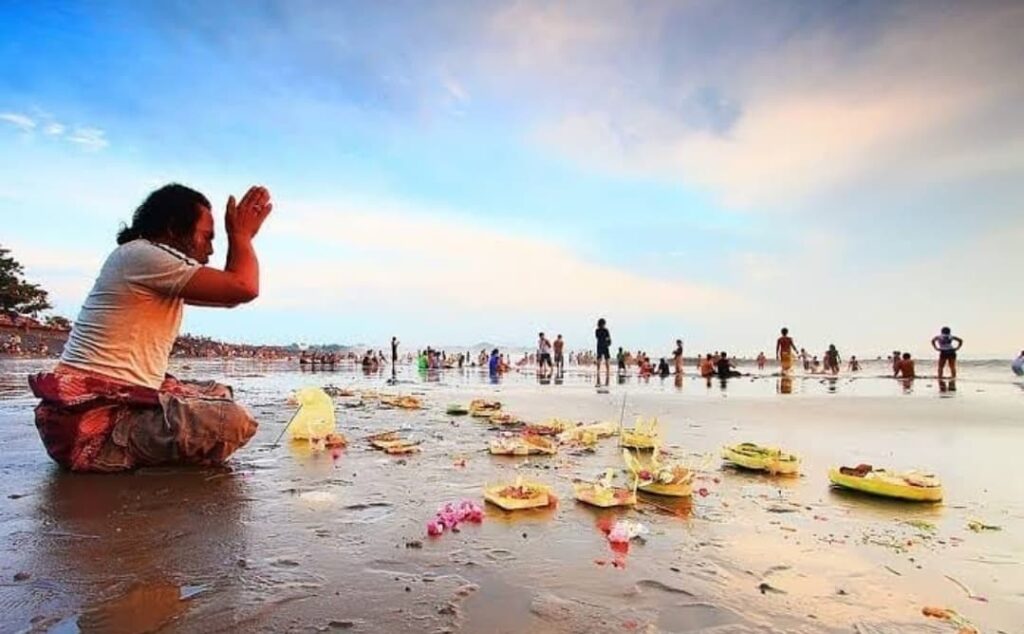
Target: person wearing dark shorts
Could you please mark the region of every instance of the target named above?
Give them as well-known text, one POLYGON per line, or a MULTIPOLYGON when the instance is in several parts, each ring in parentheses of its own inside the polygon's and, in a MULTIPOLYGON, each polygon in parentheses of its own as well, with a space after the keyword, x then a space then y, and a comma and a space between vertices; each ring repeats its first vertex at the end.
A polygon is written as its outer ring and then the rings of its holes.
POLYGON ((553 367, 551 351, 552 347, 551 343, 546 337, 544 333, 540 332, 538 336, 538 348, 537 353, 538 371, 541 375, 551 371, 553 367))
POLYGON ((610 370, 610 357, 611 337, 604 318, 600 318, 597 323, 597 327, 595 331, 598 379, 597 377, 597 381, 600 386, 600 371, 602 360, 604 361, 605 373, 605 385, 608 385, 610 370))
POLYGON ((948 365, 950 369, 950 379, 956 379, 957 373, 956 363, 957 355, 957 351, 963 346, 963 340, 956 336, 952 335, 950 327, 943 327, 938 335, 934 337, 931 342, 933 348, 939 352, 938 371, 938 377, 941 381, 944 377, 944 369, 948 365))

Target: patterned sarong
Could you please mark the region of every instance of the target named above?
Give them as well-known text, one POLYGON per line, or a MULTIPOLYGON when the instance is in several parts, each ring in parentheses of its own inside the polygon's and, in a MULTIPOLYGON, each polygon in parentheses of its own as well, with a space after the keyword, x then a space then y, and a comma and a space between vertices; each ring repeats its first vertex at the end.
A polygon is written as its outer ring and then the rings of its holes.
POLYGON ((168 375, 160 389, 122 383, 92 372, 61 365, 54 372, 37 374, 28 378, 33 393, 42 400, 35 411, 37 429, 50 457, 60 465, 73 471, 113 472, 148 466, 179 464, 211 465, 222 463, 256 433, 257 423, 244 408, 234 402, 231 388, 214 382, 182 382, 168 375))

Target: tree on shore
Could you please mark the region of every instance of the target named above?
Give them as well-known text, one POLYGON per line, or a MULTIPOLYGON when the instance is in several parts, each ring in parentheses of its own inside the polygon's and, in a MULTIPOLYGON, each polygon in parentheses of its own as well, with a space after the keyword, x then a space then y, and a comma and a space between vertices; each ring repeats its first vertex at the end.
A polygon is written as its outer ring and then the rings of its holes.
POLYGON ((48 310, 52 307, 48 300, 48 293, 38 285, 30 283, 24 279, 23 266, 10 255, 10 250, 0 246, 0 312, 34 316, 40 312, 48 310))

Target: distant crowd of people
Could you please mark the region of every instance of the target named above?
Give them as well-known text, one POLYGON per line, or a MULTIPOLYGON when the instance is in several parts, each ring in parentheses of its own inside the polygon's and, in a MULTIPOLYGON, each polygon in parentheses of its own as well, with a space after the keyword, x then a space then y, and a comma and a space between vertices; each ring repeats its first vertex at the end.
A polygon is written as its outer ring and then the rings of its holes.
POLYGON ((46 341, 38 341, 34 345, 24 343, 21 335, 17 333, 11 333, 4 337, 0 338, 0 354, 15 355, 48 356, 51 352, 49 346, 46 341))
POLYGON ((296 352, 285 347, 264 345, 253 345, 222 342, 211 338, 185 334, 178 337, 174 342, 171 353, 171 357, 200 358, 219 358, 264 359, 268 360, 292 358, 296 352))

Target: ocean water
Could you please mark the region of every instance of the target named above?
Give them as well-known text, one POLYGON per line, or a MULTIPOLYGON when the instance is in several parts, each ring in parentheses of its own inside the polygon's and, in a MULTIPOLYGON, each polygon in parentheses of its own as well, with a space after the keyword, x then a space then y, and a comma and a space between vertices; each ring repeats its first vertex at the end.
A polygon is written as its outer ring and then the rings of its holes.
MULTIPOLYGON (((421 374, 403 366, 391 386, 387 374, 365 375, 351 367, 332 372, 303 372, 286 362, 176 360, 172 371, 184 378, 213 378, 229 383, 262 425, 256 437, 223 469, 146 469, 131 475, 97 476, 63 474, 48 460, 35 432, 25 375, 48 367, 48 361, 0 360, 0 442, 5 450, 0 489, 0 575, 0 629, 75 631, 308 631, 312 630, 517 632, 644 631, 689 632, 950 632, 955 628, 920 614, 924 606, 952 607, 984 631, 1024 632, 1024 480, 1015 474, 1024 437, 1024 387, 1003 362, 964 362, 955 384, 922 377, 909 383, 885 377, 886 364, 869 362, 858 375, 778 377, 767 373, 729 380, 617 378, 597 389, 592 369, 570 368, 561 379, 540 379, 531 371, 511 373, 496 383, 475 369, 421 374), (623 464, 614 439, 602 441, 594 454, 566 449, 554 457, 506 458, 486 454, 487 440, 497 433, 476 419, 445 416, 445 405, 475 398, 498 399, 508 411, 528 420, 625 421, 657 416, 667 452, 699 473, 692 501, 644 496, 635 509, 598 511, 572 500, 570 480, 623 464), (305 443, 273 444, 294 410, 286 399, 294 388, 326 385, 422 397, 425 407, 417 411, 382 409, 370 398, 335 398, 339 428, 351 441, 343 452, 319 452, 305 443), (489 507, 483 523, 428 539, 424 525, 446 500, 481 499, 483 484, 522 477, 548 483, 561 498, 556 508, 512 514, 489 507), (900 469, 923 468, 942 477, 946 498, 942 504, 917 505, 849 494, 829 488, 828 467, 863 462, 900 469), (777 445, 802 457, 800 478, 775 478, 723 468, 717 454, 723 444, 743 441, 777 445), (397 458, 371 450, 364 436, 392 428, 421 443, 421 453, 397 458), (612 551, 601 528, 618 519, 639 520, 651 532, 623 553, 612 551), (1001 529, 975 532, 967 526, 974 518, 1001 529)), ((919 374, 935 367, 918 361, 919 374)))

